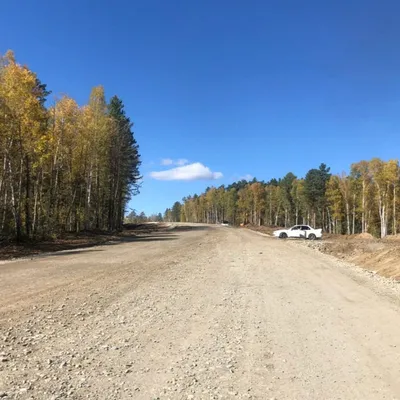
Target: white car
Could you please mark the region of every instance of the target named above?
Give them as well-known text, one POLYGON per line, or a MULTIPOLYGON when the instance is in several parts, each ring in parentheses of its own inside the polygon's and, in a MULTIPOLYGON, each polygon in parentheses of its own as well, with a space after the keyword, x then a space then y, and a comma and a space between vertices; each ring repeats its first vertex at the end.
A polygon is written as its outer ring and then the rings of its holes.
POLYGON ((318 239, 322 238, 322 229, 314 229, 308 225, 296 225, 288 229, 284 229, 275 231, 274 230, 273 235, 282 239, 291 238, 304 238, 312 240, 318 239))

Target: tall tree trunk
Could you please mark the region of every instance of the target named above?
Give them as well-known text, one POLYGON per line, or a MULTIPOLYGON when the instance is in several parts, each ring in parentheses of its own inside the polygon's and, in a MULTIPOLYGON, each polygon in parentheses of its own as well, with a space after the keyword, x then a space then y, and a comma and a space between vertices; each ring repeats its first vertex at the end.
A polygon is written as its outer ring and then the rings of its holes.
POLYGON ((4 230, 5 222, 7 211, 7 196, 8 192, 9 191, 5 190, 4 201, 4 207, 1 222, 0 228, 0 232, 3 232, 4 230))
POLYGON ((328 232, 331 233, 332 233, 332 223, 333 223, 331 219, 330 210, 329 212, 329 207, 327 207, 327 211, 328 225, 328 232))
POLYGON ((91 201, 92 181, 92 165, 90 165, 87 187, 87 196, 85 208, 85 229, 88 230, 90 226, 90 221, 91 205, 91 201))
MULTIPOLYGON (((67 211, 64 224, 64 230, 68 230, 68 228, 67 226, 70 219, 72 209, 75 202, 76 194, 77 190, 75 186, 75 189, 67 211)), ((70 225, 69 230, 72 230, 72 226, 70 225)), ((69 223, 71 224, 71 222, 69 223)))
MULTIPOLYGON (((17 200, 16 194, 14 188, 14 183, 15 179, 13 176, 12 166, 10 160, 8 160, 9 173, 10 177, 9 183, 10 187, 12 206, 14 220, 15 228, 15 232, 17 241, 19 242, 21 238, 21 223, 20 206, 20 202, 18 198, 17 200)), ((21 188, 21 174, 20 172, 19 188, 21 188)))
POLYGON ((393 187, 393 234, 395 235, 397 234, 397 230, 396 209, 396 184, 394 184, 393 187))
POLYGON ((381 231, 381 238, 382 238, 386 237, 387 233, 386 220, 386 211, 385 202, 383 198, 381 193, 379 193, 378 206, 379 204, 379 212, 381 231))
POLYGON ((28 238, 31 238, 31 225, 30 204, 31 185, 30 166, 30 161, 28 156, 25 157, 26 180, 25 184, 26 186, 25 210, 25 224, 26 234, 28 238))
POLYGON ((386 209, 385 204, 382 208, 381 217, 381 238, 383 238, 387 236, 387 223, 386 218, 387 220, 386 213, 386 209))
POLYGON ((269 225, 271 226, 273 225, 272 214, 272 200, 270 197, 269 206, 269 225))
POLYGON ((100 211, 101 207, 100 190, 100 179, 99 164, 97 161, 96 170, 96 192, 95 207, 95 225, 96 229, 100 229, 100 211))
POLYGON ((366 214, 365 207, 366 203, 365 198, 365 190, 366 183, 365 185, 365 180, 363 180, 362 185, 362 222, 361 227, 362 225, 362 233, 364 233, 367 231, 366 226, 366 214))
POLYGON ((33 235, 35 235, 36 231, 37 215, 38 203, 39 191, 40 193, 42 189, 41 187, 41 183, 40 185, 38 181, 34 191, 34 203, 33 212, 32 231, 33 235))
POLYGON ((354 236, 355 232, 355 228, 356 212, 356 196, 354 193, 353 200, 353 205, 352 222, 352 233, 354 236))
MULTIPOLYGON (((0 179, 0 194, 2 193, 3 185, 5 186, 4 184, 6 175, 7 167, 7 155, 5 151, 3 161, 3 168, 2 175, 0 179)), ((4 202, 4 206, 5 208, 5 204, 4 202)))

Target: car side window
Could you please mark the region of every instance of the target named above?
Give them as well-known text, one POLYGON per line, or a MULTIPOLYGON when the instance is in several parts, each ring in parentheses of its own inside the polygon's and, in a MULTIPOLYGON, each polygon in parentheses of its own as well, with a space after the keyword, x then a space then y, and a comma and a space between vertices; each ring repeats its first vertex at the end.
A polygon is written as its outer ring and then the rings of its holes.
POLYGON ((300 228, 300 226, 295 226, 291 229, 294 230, 299 230, 300 228))
POLYGON ((310 230, 310 227, 306 226, 302 226, 302 228, 300 229, 305 230, 310 230))

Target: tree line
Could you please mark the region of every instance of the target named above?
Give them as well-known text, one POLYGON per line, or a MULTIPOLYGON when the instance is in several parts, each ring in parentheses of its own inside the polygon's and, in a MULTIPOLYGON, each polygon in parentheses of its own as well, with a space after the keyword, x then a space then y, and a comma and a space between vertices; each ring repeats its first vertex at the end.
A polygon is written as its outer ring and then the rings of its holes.
POLYGON ((149 222, 163 222, 163 217, 161 213, 156 214, 152 214, 148 216, 143 211, 139 213, 134 210, 131 210, 131 212, 127 214, 124 220, 125 223, 130 224, 137 224, 149 222))
POLYGON ((203 194, 186 197, 180 202, 175 202, 173 206, 165 211, 164 220, 169 221, 216 223, 226 220, 235 225, 244 224, 279 226, 287 227, 296 224, 307 224, 321 228, 326 232, 340 234, 370 233, 375 236, 385 237, 389 234, 398 234, 399 214, 397 210, 399 203, 400 170, 398 160, 384 161, 378 158, 367 161, 364 160, 351 165, 349 173, 331 174, 330 169, 323 163, 319 168, 311 169, 302 179, 290 172, 280 179, 273 179, 268 182, 254 180, 249 182, 243 180, 227 186, 209 187, 203 194))
POLYGON ((75 100, 67 96, 63 96, 46 108, 47 97, 50 93, 47 88, 29 68, 16 62, 14 54, 10 51, 0 58, 0 237, 39 238, 67 231, 98 230, 121 230, 126 205, 131 196, 138 192, 140 176, 139 172, 140 160, 139 149, 132 130, 132 123, 125 113, 122 100, 115 96, 107 103, 103 86, 92 88, 88 104, 80 107, 75 100))

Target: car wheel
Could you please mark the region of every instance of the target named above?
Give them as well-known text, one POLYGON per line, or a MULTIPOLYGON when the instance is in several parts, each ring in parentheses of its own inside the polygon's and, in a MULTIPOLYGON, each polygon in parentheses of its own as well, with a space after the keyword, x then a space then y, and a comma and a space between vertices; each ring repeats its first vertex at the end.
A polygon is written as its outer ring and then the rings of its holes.
POLYGON ((315 234, 311 234, 308 236, 309 240, 315 240, 316 239, 316 235, 315 234))
POLYGON ((279 236, 279 238, 284 239, 285 239, 289 236, 287 234, 283 232, 283 234, 282 232, 279 236))

